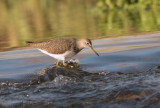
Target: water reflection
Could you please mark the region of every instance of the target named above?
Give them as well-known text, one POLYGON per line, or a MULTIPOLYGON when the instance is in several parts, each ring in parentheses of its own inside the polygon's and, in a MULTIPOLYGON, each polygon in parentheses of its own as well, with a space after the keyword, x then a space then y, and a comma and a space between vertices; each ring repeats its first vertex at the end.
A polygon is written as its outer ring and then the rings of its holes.
POLYGON ((47 40, 51 38, 69 36, 78 38, 87 37, 93 39, 101 38, 111 36, 125 35, 137 33, 137 32, 154 31, 160 30, 160 8, 157 6, 154 8, 148 10, 144 9, 138 8, 127 10, 120 10, 104 11, 97 9, 97 4, 99 0, 85 1, 87 0, 31 0, 23 1, 19 0, 15 1, 9 0, 1 0, 0 3, 0 33, 0 50, 16 47, 25 46, 25 40, 33 40, 37 41, 42 40, 47 40))

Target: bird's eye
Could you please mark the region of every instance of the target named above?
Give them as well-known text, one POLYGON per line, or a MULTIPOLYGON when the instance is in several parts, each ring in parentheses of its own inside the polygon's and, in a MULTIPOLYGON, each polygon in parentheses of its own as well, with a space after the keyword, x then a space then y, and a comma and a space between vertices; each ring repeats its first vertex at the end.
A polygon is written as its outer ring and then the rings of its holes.
POLYGON ((89 45, 88 41, 86 44, 89 45))

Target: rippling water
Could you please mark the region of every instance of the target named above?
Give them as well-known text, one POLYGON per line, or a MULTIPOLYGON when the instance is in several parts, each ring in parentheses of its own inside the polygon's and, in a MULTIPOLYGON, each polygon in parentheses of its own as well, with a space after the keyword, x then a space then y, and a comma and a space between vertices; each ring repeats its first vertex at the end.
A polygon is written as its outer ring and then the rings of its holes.
MULTIPOLYGON (((144 4, 128 6, 132 8, 115 9, 107 10, 107 6, 104 7, 105 3, 102 2, 105 0, 32 0, 23 1, 21 0, 1 0, 0 3, 0 71, 0 107, 26 108, 31 107, 35 108, 36 107, 66 107, 71 108, 94 107, 106 107, 111 108, 115 107, 119 108, 152 107, 158 108, 160 105, 160 85, 160 56, 160 33, 156 32, 160 30, 160 14, 159 1, 154 1, 153 5, 151 1, 144 4), (94 40, 93 41, 93 46, 100 55, 101 56, 97 56, 88 49, 85 49, 74 58, 78 58, 79 62, 75 63, 68 67, 58 67, 54 66, 55 60, 48 56, 43 54, 36 49, 24 48, 26 46, 25 41, 39 41, 48 40, 57 37, 67 37, 65 36, 74 37, 78 39, 86 37, 94 40), (120 36, 122 35, 131 35, 133 36, 120 36), (143 34, 142 36, 133 34, 143 34), (147 34, 146 32, 150 32, 152 34, 147 34), (16 47, 20 49, 12 49, 16 47)), ((123 6, 122 2, 117 2, 116 6, 123 6)))
POLYGON ((95 55, 89 49, 85 49, 79 54, 74 58, 79 58, 79 66, 74 68, 66 67, 54 67, 55 60, 48 56, 41 53, 35 49, 24 49, 2 52, 0 54, 0 106, 3 107, 69 107, 117 107, 121 108, 142 107, 159 107, 159 103, 160 73, 160 59, 159 57, 160 53, 160 33, 151 34, 140 36, 134 36, 95 40, 93 42, 93 47, 97 50, 100 55, 99 57, 95 55))

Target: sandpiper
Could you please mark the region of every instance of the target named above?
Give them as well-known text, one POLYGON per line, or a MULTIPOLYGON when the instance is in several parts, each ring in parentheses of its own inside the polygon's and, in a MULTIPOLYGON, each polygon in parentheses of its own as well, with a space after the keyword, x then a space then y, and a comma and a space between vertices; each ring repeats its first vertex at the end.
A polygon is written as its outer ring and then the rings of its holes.
POLYGON ((41 52, 46 54, 56 59, 57 59, 56 65, 58 66, 59 64, 59 60, 62 60, 63 61, 63 65, 66 66, 67 64, 65 63, 65 59, 70 58, 71 58, 81 51, 84 48, 89 48, 98 56, 100 55, 94 50, 92 46, 92 41, 91 43, 90 39, 85 38, 80 40, 76 40, 75 38, 65 37, 67 38, 57 38, 47 41, 37 42, 33 42, 27 41, 27 45, 32 46, 30 47, 36 48, 41 51, 41 52))

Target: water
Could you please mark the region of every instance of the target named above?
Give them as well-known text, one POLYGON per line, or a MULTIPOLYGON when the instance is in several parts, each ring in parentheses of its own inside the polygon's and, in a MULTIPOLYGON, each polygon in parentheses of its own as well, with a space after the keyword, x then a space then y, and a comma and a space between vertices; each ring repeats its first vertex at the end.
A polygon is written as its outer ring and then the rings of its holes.
MULTIPOLYGON (((158 32, 160 29, 160 14, 159 1, 153 0, 158 5, 150 5, 149 2, 144 2, 144 4, 130 5, 131 8, 115 9, 107 10, 107 7, 104 7, 103 0, 29 0, 25 1, 19 0, 1 0, 0 3, 0 60, 0 107, 26 108, 30 107, 34 108, 37 107, 46 107, 50 108, 55 107, 66 107, 70 108, 93 107, 111 108, 115 107, 122 108, 153 107, 158 108, 160 105, 159 101, 160 99, 160 82, 160 57, 160 33, 158 32), (74 64, 76 67, 55 67, 55 59, 43 54, 37 50, 26 47, 25 41, 42 41, 51 39, 57 37, 65 37, 67 36, 79 39, 85 37, 93 39, 93 46, 100 56, 97 56, 88 49, 85 49, 76 56, 79 60, 78 64, 74 64)), ((121 2, 117 2, 116 5, 121 6, 121 2)))
POLYGON ((74 68, 68 67, 57 67, 53 65, 56 61, 50 57, 41 53, 35 49, 23 49, 10 51, 0 52, 0 107, 16 107, 14 108, 23 107, 74 107, 110 107, 128 108, 135 107, 159 107, 159 93, 160 85, 159 81, 160 77, 160 67, 159 69, 160 59, 159 57, 160 53, 160 40, 159 33, 154 34, 149 34, 141 36, 134 36, 105 39, 102 39, 93 41, 93 46, 98 52, 101 56, 97 56, 92 52, 88 49, 84 49, 84 50, 74 58, 79 58, 79 65, 74 68))

